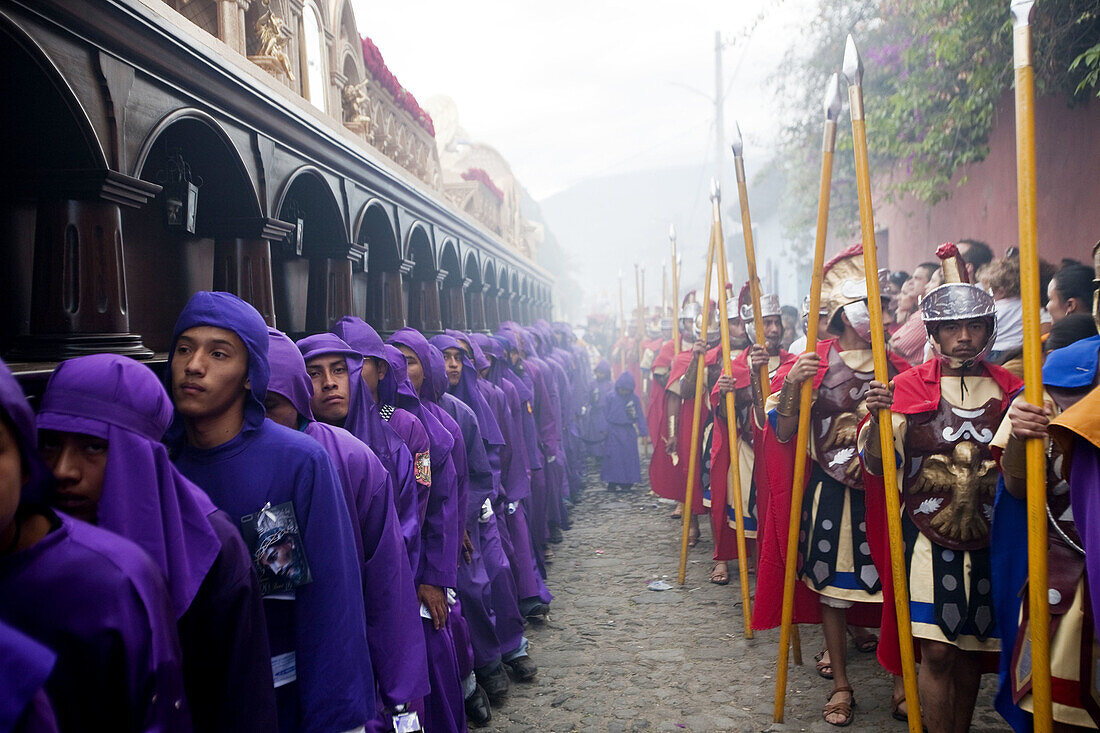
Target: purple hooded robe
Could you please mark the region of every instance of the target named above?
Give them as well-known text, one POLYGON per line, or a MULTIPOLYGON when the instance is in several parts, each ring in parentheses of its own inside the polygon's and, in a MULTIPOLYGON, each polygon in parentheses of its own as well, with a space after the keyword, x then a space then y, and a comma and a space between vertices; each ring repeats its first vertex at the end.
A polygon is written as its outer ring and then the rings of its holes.
POLYGON ((615 386, 604 398, 602 409, 608 426, 601 467, 601 481, 618 484, 633 484, 641 481, 637 436, 648 437, 647 425, 640 400, 634 392, 634 377, 629 371, 624 371, 616 381, 615 386), (626 396, 619 393, 620 389, 629 392, 626 396))
POLYGON ((300 429, 323 446, 337 468, 354 528, 356 547, 360 561, 368 643, 381 707, 390 710, 425 696, 429 691, 425 645, 419 617, 419 605, 394 503, 392 477, 372 450, 346 430, 314 420, 310 406, 313 390, 302 353, 286 335, 275 329, 268 329, 271 378, 268 389, 283 396, 293 405, 299 416, 300 429))
POLYGON ((190 445, 185 438, 182 415, 178 413, 167 437, 179 470, 198 485, 236 522, 261 510, 268 503, 275 507, 289 502, 293 507, 313 581, 294 589, 294 594, 278 594, 264 600, 279 712, 279 731, 347 731, 375 717, 375 689, 364 620, 365 616, 354 532, 335 467, 323 448, 308 436, 266 420, 263 403, 269 380, 267 324, 252 306, 227 292, 196 292, 182 311, 174 329, 170 359, 175 356, 178 337, 192 327, 210 326, 234 331, 247 349, 250 389, 245 398, 245 418, 240 432, 227 442, 208 450, 190 445))
POLYGON ((147 552, 164 574, 178 622, 187 695, 195 728, 212 731, 268 731, 276 722, 276 706, 260 589, 249 552, 236 528, 226 514, 216 509, 205 493, 177 471, 160 440, 173 417, 172 403, 155 374, 146 366, 127 357, 103 354, 75 358, 59 365, 48 382, 37 419, 37 429, 81 433, 106 439, 109 445, 96 524, 134 542, 147 552))
MULTIPOLYGON (((49 521, 49 531, 39 542, 0 558, 0 620, 56 654, 57 660, 44 685, 61 731, 190 731, 192 726, 186 701, 175 618, 161 571, 138 545, 100 528, 42 508, 51 491, 50 473, 39 457, 33 412, 6 364, 0 361, 0 418, 12 431, 30 478, 21 491, 16 519, 38 513, 49 521)), ((22 684, 0 687, 0 711, 26 704, 26 685, 45 671, 38 652, 38 670, 21 670, 22 684)))

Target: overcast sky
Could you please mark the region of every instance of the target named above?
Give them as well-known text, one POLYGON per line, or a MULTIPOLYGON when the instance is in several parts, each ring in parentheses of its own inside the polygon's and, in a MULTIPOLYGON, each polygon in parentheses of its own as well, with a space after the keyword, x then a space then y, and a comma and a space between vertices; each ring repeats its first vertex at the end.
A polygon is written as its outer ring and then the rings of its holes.
POLYGON ((715 31, 722 31, 727 47, 724 52, 726 138, 737 119, 745 136, 746 160, 762 161, 772 140, 775 106, 765 80, 796 37, 810 0, 691 0, 683 2, 565 0, 551 4, 495 0, 461 3, 439 0, 381 3, 353 0, 360 32, 374 39, 392 72, 420 101, 441 93, 456 100, 460 122, 472 138, 496 146, 535 199, 539 201, 588 177, 714 160, 715 31))

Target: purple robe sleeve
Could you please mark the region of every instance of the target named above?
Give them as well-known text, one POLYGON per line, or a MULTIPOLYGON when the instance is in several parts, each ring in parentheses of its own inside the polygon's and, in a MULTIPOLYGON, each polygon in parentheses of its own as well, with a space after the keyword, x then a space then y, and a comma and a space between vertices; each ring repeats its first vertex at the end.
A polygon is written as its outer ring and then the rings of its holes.
MULTIPOLYGON (((1074 522, 1084 545, 1085 555, 1087 587, 1093 608, 1100 608, 1100 541, 1100 450, 1083 438, 1075 437, 1069 476, 1070 494, 1074 522)), ((1093 619, 1097 634, 1100 634, 1100 614, 1094 614, 1093 619)))
MULTIPOLYGON (((364 671, 364 661, 370 659, 366 639, 360 569, 356 561, 353 531, 337 474, 327 455, 319 448, 313 459, 303 464, 294 480, 298 487, 295 508, 313 581, 297 589, 294 627, 300 730, 325 733, 358 727, 373 716, 373 686, 369 667, 364 671)), ((276 654, 285 650, 271 649, 276 654)))
POLYGON ((224 512, 217 511, 207 517, 221 543, 221 548, 191 605, 178 623, 183 659, 184 677, 195 729, 205 731, 235 731, 263 733, 277 728, 277 713, 270 658, 260 587, 248 550, 236 527, 224 512))

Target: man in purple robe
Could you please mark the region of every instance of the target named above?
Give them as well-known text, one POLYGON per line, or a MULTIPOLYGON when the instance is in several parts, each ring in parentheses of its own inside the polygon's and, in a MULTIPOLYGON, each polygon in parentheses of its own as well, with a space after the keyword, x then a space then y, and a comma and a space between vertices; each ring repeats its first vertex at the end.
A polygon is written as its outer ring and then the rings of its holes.
POLYGON ((641 481, 640 464, 638 452, 638 437, 648 437, 648 431, 640 400, 636 394, 633 376, 628 369, 622 373, 616 381, 614 389, 605 395, 601 409, 608 426, 602 459, 600 479, 608 483, 608 490, 627 489, 641 481))
POLYGON ((310 437, 265 419, 264 402, 269 380, 267 323, 251 305, 228 293, 199 291, 187 303, 174 328, 167 375, 177 415, 166 437, 178 468, 239 525, 261 575, 280 730, 326 732, 356 730, 375 717, 374 688, 354 532, 336 470, 324 449, 310 437))
POLYGON ((122 356, 105 354, 75 358, 59 365, 48 382, 37 418, 40 452, 56 479, 51 506, 137 543, 161 569, 167 582, 180 637, 187 697, 196 729, 214 731, 269 731, 276 723, 276 705, 259 581, 240 533, 225 513, 215 508, 206 494, 177 471, 160 440, 173 418, 172 403, 156 375, 143 364, 122 356))
POLYGON ((447 381, 442 355, 415 329, 407 328, 395 332, 389 341, 405 355, 409 380, 421 397, 422 403, 454 437, 452 457, 458 481, 459 531, 463 533, 462 559, 457 563, 458 631, 467 630, 472 656, 468 670, 461 657, 463 646, 459 645, 461 671, 465 672, 463 686, 469 713, 483 695, 497 703, 508 690, 508 678, 501 661, 501 644, 493 622, 490 578, 485 566, 478 521, 485 502, 493 492, 492 473, 477 426, 477 418, 469 408, 446 393, 447 381), (452 409, 460 411, 463 424, 457 422, 452 409))
POLYGON ((360 319, 348 316, 337 323, 337 330, 355 342, 354 348, 335 334, 318 334, 299 341, 299 348, 318 376, 314 379, 315 393, 333 389, 331 382, 336 381, 349 396, 347 412, 339 418, 363 443, 385 446, 394 481, 405 486, 406 497, 398 499, 398 511, 420 607, 431 691, 424 701, 423 725, 430 730, 456 730, 465 725, 463 694, 460 681, 455 622, 451 617, 447 591, 456 585, 457 557, 461 536, 457 530, 457 487, 455 471, 449 455, 453 441, 441 426, 432 434, 425 426, 434 422, 381 400, 397 392, 401 377, 386 358, 385 346, 372 328, 360 319), (338 368, 345 365, 343 380, 322 373, 338 368), (418 459, 399 458, 399 453, 414 451, 418 459), (448 442, 440 444, 437 433, 444 433, 448 442))
POLYGON ((504 397, 503 424, 507 426, 506 441, 509 447, 509 463, 502 477, 502 488, 506 502, 498 518, 506 528, 509 541, 508 552, 519 598, 519 609, 526 619, 545 619, 549 612, 549 604, 553 598, 540 575, 528 525, 527 506, 530 499, 533 472, 530 460, 538 455, 533 433, 534 427, 533 419, 527 408, 528 402, 522 398, 515 384, 506 375, 517 378, 506 365, 507 357, 502 342, 483 334, 472 334, 471 339, 488 364, 481 371, 486 382, 497 388, 504 397))
POLYGON ((372 449, 344 429, 314 420, 310 404, 315 389, 302 354, 289 337, 275 329, 268 329, 271 377, 266 400, 267 418, 312 437, 324 447, 337 469, 354 527, 357 552, 360 559, 367 632, 378 695, 379 716, 375 721, 383 731, 395 726, 392 716, 411 718, 408 706, 428 694, 429 688, 424 637, 419 618, 419 606, 394 503, 392 478, 372 449))
MULTIPOLYGON (((170 598, 160 570, 143 550, 128 540, 48 508, 49 493, 53 490, 51 474, 37 453, 37 439, 32 410, 6 364, 0 361, 0 622, 30 638, 40 647, 21 646, 35 661, 35 667, 24 669, 17 685, 0 687, 0 711, 27 710, 28 701, 36 706, 33 715, 48 718, 38 691, 45 673, 45 690, 56 714, 59 729, 67 731, 190 731, 192 727, 185 694, 176 627, 170 598), (56 663, 48 671, 41 646, 56 654, 56 663)), ((0 666, 10 663, 6 653, 0 666)))

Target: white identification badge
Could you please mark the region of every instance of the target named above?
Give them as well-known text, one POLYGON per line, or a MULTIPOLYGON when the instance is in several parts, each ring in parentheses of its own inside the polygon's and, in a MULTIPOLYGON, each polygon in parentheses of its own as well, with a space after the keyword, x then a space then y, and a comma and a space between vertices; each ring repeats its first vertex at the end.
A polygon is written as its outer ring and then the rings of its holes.
POLYGON ((418 733, 421 729, 417 713, 414 711, 409 711, 392 716, 394 733, 418 733))
POLYGON ((296 652, 288 652, 271 658, 272 669, 274 681, 274 687, 277 688, 295 681, 296 679, 296 652))

